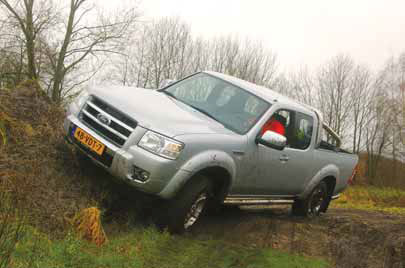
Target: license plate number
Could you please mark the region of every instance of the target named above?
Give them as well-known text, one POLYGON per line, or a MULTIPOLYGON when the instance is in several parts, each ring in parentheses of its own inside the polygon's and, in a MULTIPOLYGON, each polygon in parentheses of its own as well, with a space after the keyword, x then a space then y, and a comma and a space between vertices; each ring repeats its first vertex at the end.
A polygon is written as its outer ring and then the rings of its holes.
POLYGON ((100 142, 92 136, 83 130, 81 128, 77 127, 74 133, 74 137, 80 142, 91 150, 98 154, 98 155, 102 155, 104 151, 105 147, 105 145, 100 142))

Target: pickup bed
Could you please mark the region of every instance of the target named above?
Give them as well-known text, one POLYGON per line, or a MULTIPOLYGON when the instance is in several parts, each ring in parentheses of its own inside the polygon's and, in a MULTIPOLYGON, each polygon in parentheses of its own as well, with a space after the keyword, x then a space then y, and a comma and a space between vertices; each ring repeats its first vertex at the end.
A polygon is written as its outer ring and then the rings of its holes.
POLYGON ((199 218, 204 209, 213 205, 229 204, 238 205, 283 203, 292 205, 292 214, 313 217, 327 211, 330 201, 337 197, 347 186, 354 173, 358 158, 340 149, 340 137, 323 122, 321 113, 315 109, 285 97, 269 89, 223 74, 212 72, 199 72, 169 85, 162 89, 154 90, 126 87, 95 87, 83 92, 69 107, 64 125, 67 139, 97 164, 106 169, 113 175, 139 190, 169 201, 166 219, 170 231, 179 232, 189 229, 199 218), (282 133, 270 130, 265 131, 264 126, 275 117, 282 126, 282 133), (334 140, 335 146, 322 139, 327 135, 334 140))

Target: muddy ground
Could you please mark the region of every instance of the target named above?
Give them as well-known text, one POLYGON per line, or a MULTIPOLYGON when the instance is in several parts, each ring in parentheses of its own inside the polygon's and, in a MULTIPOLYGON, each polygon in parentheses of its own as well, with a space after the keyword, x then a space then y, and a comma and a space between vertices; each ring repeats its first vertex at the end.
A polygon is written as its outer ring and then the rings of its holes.
MULTIPOLYGON (((260 207, 226 207, 218 212, 205 215, 193 228, 189 233, 183 234, 191 238, 200 240, 213 239, 222 240, 234 244, 256 248, 274 248, 286 252, 312 257, 319 257, 327 260, 333 267, 346 268, 405 268, 405 215, 385 213, 376 211, 335 208, 329 208, 328 212, 318 217, 311 219, 300 217, 292 216, 290 212, 291 206, 262 206, 260 207)), ((147 224, 152 223, 147 218, 154 218, 150 211, 157 213, 156 204, 142 201, 138 197, 134 197, 133 192, 127 189, 128 193, 124 199, 122 194, 116 199, 111 200, 112 207, 107 208, 106 218, 110 217, 116 221, 124 214, 131 214, 132 207, 127 204, 138 204, 142 209, 135 209, 135 221, 145 220, 147 224), (143 215, 138 213, 141 211, 148 211, 143 215)), ((120 188, 120 194, 124 190, 120 188)), ((128 215, 123 220, 127 220, 128 215)))
POLYGON ((199 239, 205 239, 209 238, 222 239, 231 243, 236 243, 251 247, 271 247, 296 254, 325 258, 336 267, 350 268, 355 267, 374 267, 379 268, 386 267, 405 268, 405 216, 395 215, 380 212, 346 209, 331 209, 320 217, 315 219, 308 219, 291 216, 289 206, 274 207, 244 208, 238 209, 230 208, 226 209, 220 214, 210 215, 197 225, 192 233, 186 234, 199 239))

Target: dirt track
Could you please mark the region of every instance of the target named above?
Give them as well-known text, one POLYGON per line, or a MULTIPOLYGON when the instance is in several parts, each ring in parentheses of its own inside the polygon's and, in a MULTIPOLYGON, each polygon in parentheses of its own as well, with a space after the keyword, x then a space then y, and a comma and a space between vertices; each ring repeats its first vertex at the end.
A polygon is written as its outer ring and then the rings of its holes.
MULTIPOLYGON (((273 206, 269 207, 257 207, 227 208, 218 213, 207 215, 199 221, 190 233, 184 234, 195 240, 216 239, 223 240, 232 244, 239 244, 247 247, 264 248, 272 247, 282 251, 314 257, 320 257, 326 259, 336 267, 343 268, 405 268, 405 215, 390 214, 382 212, 350 209, 344 209, 330 208, 327 213, 313 219, 309 219, 301 217, 295 217, 290 214, 290 206, 273 206)), ((121 215, 129 210, 128 204, 140 203, 120 198, 111 203, 118 209, 116 215, 121 215)), ((137 218, 146 220, 155 214, 159 214, 155 207, 152 203, 145 207, 145 203, 141 202, 145 214, 137 218)))
POLYGON ((348 268, 353 267, 388 267, 405 268, 405 216, 394 215, 378 212, 371 212, 360 210, 338 209, 330 209, 327 213, 316 219, 307 219, 290 216, 288 207, 273 207, 269 208, 258 208, 226 209, 221 214, 208 216, 196 226, 195 230, 190 235, 202 239, 209 237, 217 239, 223 239, 228 242, 241 244, 251 247, 271 247, 302 255, 322 257, 327 259, 338 267, 348 268))
MULTIPOLYGON (((381 212, 361 210, 330 208, 327 213, 313 219, 290 216, 290 206, 271 206, 273 207, 240 208, 242 209, 228 208, 219 213, 208 215, 197 224, 191 233, 185 234, 194 239, 220 239, 233 244, 237 244, 249 247, 263 248, 272 247, 287 252, 326 259, 336 267, 343 268, 405 268, 405 215, 391 214, 381 212)), ((117 222, 122 215, 129 215, 134 208, 133 204, 139 204, 142 209, 135 211, 137 220, 141 219, 149 225, 151 217, 159 215, 154 202, 146 203, 126 187, 119 187, 120 191, 110 190, 115 193, 120 192, 117 199, 111 199, 110 216, 117 222), (126 195, 121 194, 128 191, 126 195)))

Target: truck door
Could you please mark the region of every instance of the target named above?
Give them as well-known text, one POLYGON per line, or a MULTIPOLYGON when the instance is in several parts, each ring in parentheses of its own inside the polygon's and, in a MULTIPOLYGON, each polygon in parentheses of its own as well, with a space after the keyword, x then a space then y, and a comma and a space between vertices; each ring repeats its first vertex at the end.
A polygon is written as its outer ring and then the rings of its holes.
POLYGON ((264 146, 260 144, 257 146, 258 162, 259 162, 256 182, 254 191, 255 195, 296 195, 303 191, 307 181, 314 175, 314 167, 313 163, 314 159, 313 150, 311 146, 314 138, 314 117, 307 114, 290 110, 279 110, 274 113, 284 118, 285 134, 287 141, 287 147, 281 151, 264 146))

